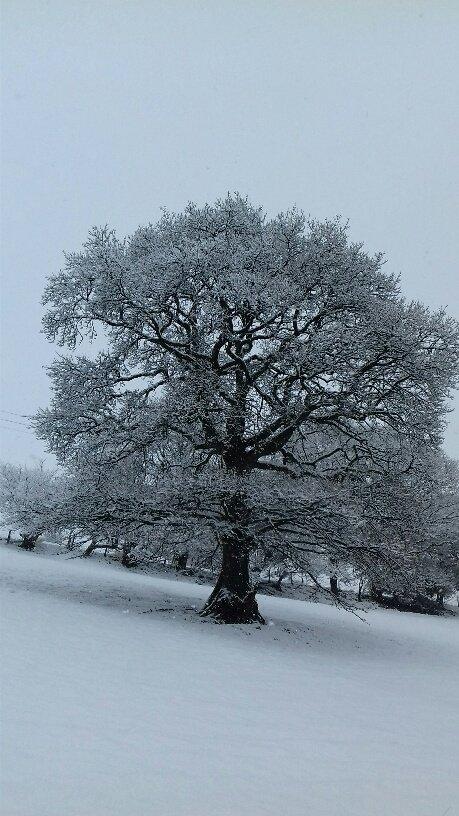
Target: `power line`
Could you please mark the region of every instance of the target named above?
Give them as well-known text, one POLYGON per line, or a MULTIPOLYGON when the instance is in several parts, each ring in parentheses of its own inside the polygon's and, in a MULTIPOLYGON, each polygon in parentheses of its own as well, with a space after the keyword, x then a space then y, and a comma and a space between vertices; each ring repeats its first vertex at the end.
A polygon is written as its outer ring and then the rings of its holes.
POLYGON ((0 421, 9 423, 17 425, 21 425, 25 427, 29 427, 30 426, 26 423, 23 423, 16 420, 11 420, 6 418, 0 417, 0 421))
POLYGON ((27 418, 31 415, 27 415, 16 412, 3 409, 0 409, 0 413, 8 414, 9 415, 18 416, 23 418, 27 418))
POLYGON ((1 429, 6 431, 23 433, 35 436, 34 432, 26 426, 22 427, 14 426, 12 429, 10 426, 2 425, 1 423, 5 421, 0 418, 0 430, 1 429))

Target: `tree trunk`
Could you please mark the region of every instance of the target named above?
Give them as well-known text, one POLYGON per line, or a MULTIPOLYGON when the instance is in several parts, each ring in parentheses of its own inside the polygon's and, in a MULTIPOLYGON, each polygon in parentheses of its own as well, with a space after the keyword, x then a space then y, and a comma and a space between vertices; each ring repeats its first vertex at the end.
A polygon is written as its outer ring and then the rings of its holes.
POLYGON ((362 594, 364 586, 364 580, 362 579, 359 580, 358 591, 358 601, 360 602, 362 599, 362 594))
POLYGON ((82 557, 90 557, 94 551, 96 549, 101 546, 101 545, 94 541, 91 541, 91 542, 82 554, 82 557))
POLYGON ((330 575, 330 589, 332 593, 336 596, 340 595, 339 594, 338 582, 338 578, 336 575, 332 575, 331 577, 330 575))
POLYGON ((265 623, 258 609, 256 598, 256 589, 251 583, 249 571, 249 560, 250 548, 244 545, 244 541, 238 540, 233 536, 227 536, 222 541, 222 566, 216 585, 201 613, 202 616, 211 616, 221 623, 230 624, 265 623))
POLYGON ((128 568, 132 568, 137 566, 137 561, 135 557, 132 552, 135 545, 130 542, 124 542, 122 545, 122 558, 121 562, 124 567, 128 568))
POLYGON ((275 588, 280 592, 282 592, 282 582, 288 575, 288 571, 282 571, 279 575, 279 576, 275 584, 275 588))
POLYGON ((188 551, 184 552, 175 554, 173 558, 173 565, 176 571, 179 572, 187 569, 187 563, 189 555, 188 551))
POLYGON ((441 608, 444 608, 444 590, 439 589, 436 593, 436 601, 437 605, 441 608))
POLYGON ((382 604, 383 600, 383 591, 373 583, 371 585, 370 592, 370 596, 372 600, 382 604))
POLYGON ((22 542, 19 543, 17 547, 30 551, 34 549, 39 536, 39 534, 23 534, 22 538, 22 542))
POLYGON ((11 538, 12 530, 9 530, 8 535, 6 541, 7 545, 8 544, 11 542, 11 538))

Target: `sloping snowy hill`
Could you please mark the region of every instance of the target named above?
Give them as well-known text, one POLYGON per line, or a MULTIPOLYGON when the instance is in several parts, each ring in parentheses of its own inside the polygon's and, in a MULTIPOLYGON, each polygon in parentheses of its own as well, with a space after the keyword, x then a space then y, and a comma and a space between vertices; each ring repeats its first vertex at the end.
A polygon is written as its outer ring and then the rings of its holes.
POLYGON ((260 596, 260 608, 271 624, 265 627, 222 627, 198 618, 194 610, 209 593, 208 587, 136 574, 95 562, 37 555, 2 546, 2 816, 279 816, 456 816, 459 812, 459 715, 458 711, 459 617, 435 618, 378 610, 365 614, 366 622, 331 606, 260 596))

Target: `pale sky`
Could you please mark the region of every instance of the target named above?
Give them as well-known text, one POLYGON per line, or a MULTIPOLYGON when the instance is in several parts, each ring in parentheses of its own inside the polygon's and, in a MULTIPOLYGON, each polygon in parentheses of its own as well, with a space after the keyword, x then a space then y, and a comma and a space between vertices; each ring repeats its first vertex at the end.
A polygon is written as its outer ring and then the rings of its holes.
MULTIPOLYGON (((2 264, 2 371, 0 424, 3 460, 29 464, 43 457, 43 449, 20 417, 48 404, 50 394, 45 370, 57 350, 40 334, 42 290, 47 276, 61 268, 63 250, 78 250, 92 225, 110 224, 122 236, 159 217, 161 206, 180 211, 190 199, 203 204, 236 189, 273 214, 294 204, 318 219, 340 214, 350 222, 351 235, 370 251, 383 250, 389 271, 401 273, 403 293, 434 308, 445 307, 459 319, 459 93, 459 2, 353 1, 180 0, 3 0, 2 264)), ((459 458, 459 408, 452 415, 444 447, 459 458)))

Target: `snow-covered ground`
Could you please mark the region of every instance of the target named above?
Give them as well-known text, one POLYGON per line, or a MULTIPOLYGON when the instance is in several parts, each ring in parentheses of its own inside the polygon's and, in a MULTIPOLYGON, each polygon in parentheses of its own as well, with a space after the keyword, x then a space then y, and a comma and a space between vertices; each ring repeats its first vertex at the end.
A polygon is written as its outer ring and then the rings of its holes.
POLYGON ((261 596, 259 606, 271 625, 262 628, 216 626, 195 613, 210 588, 123 571, 118 567, 61 556, 43 556, 2 546, 2 816, 273 816, 457 816, 459 812, 459 617, 434 618, 382 610, 366 612, 366 622, 334 606, 261 596))

